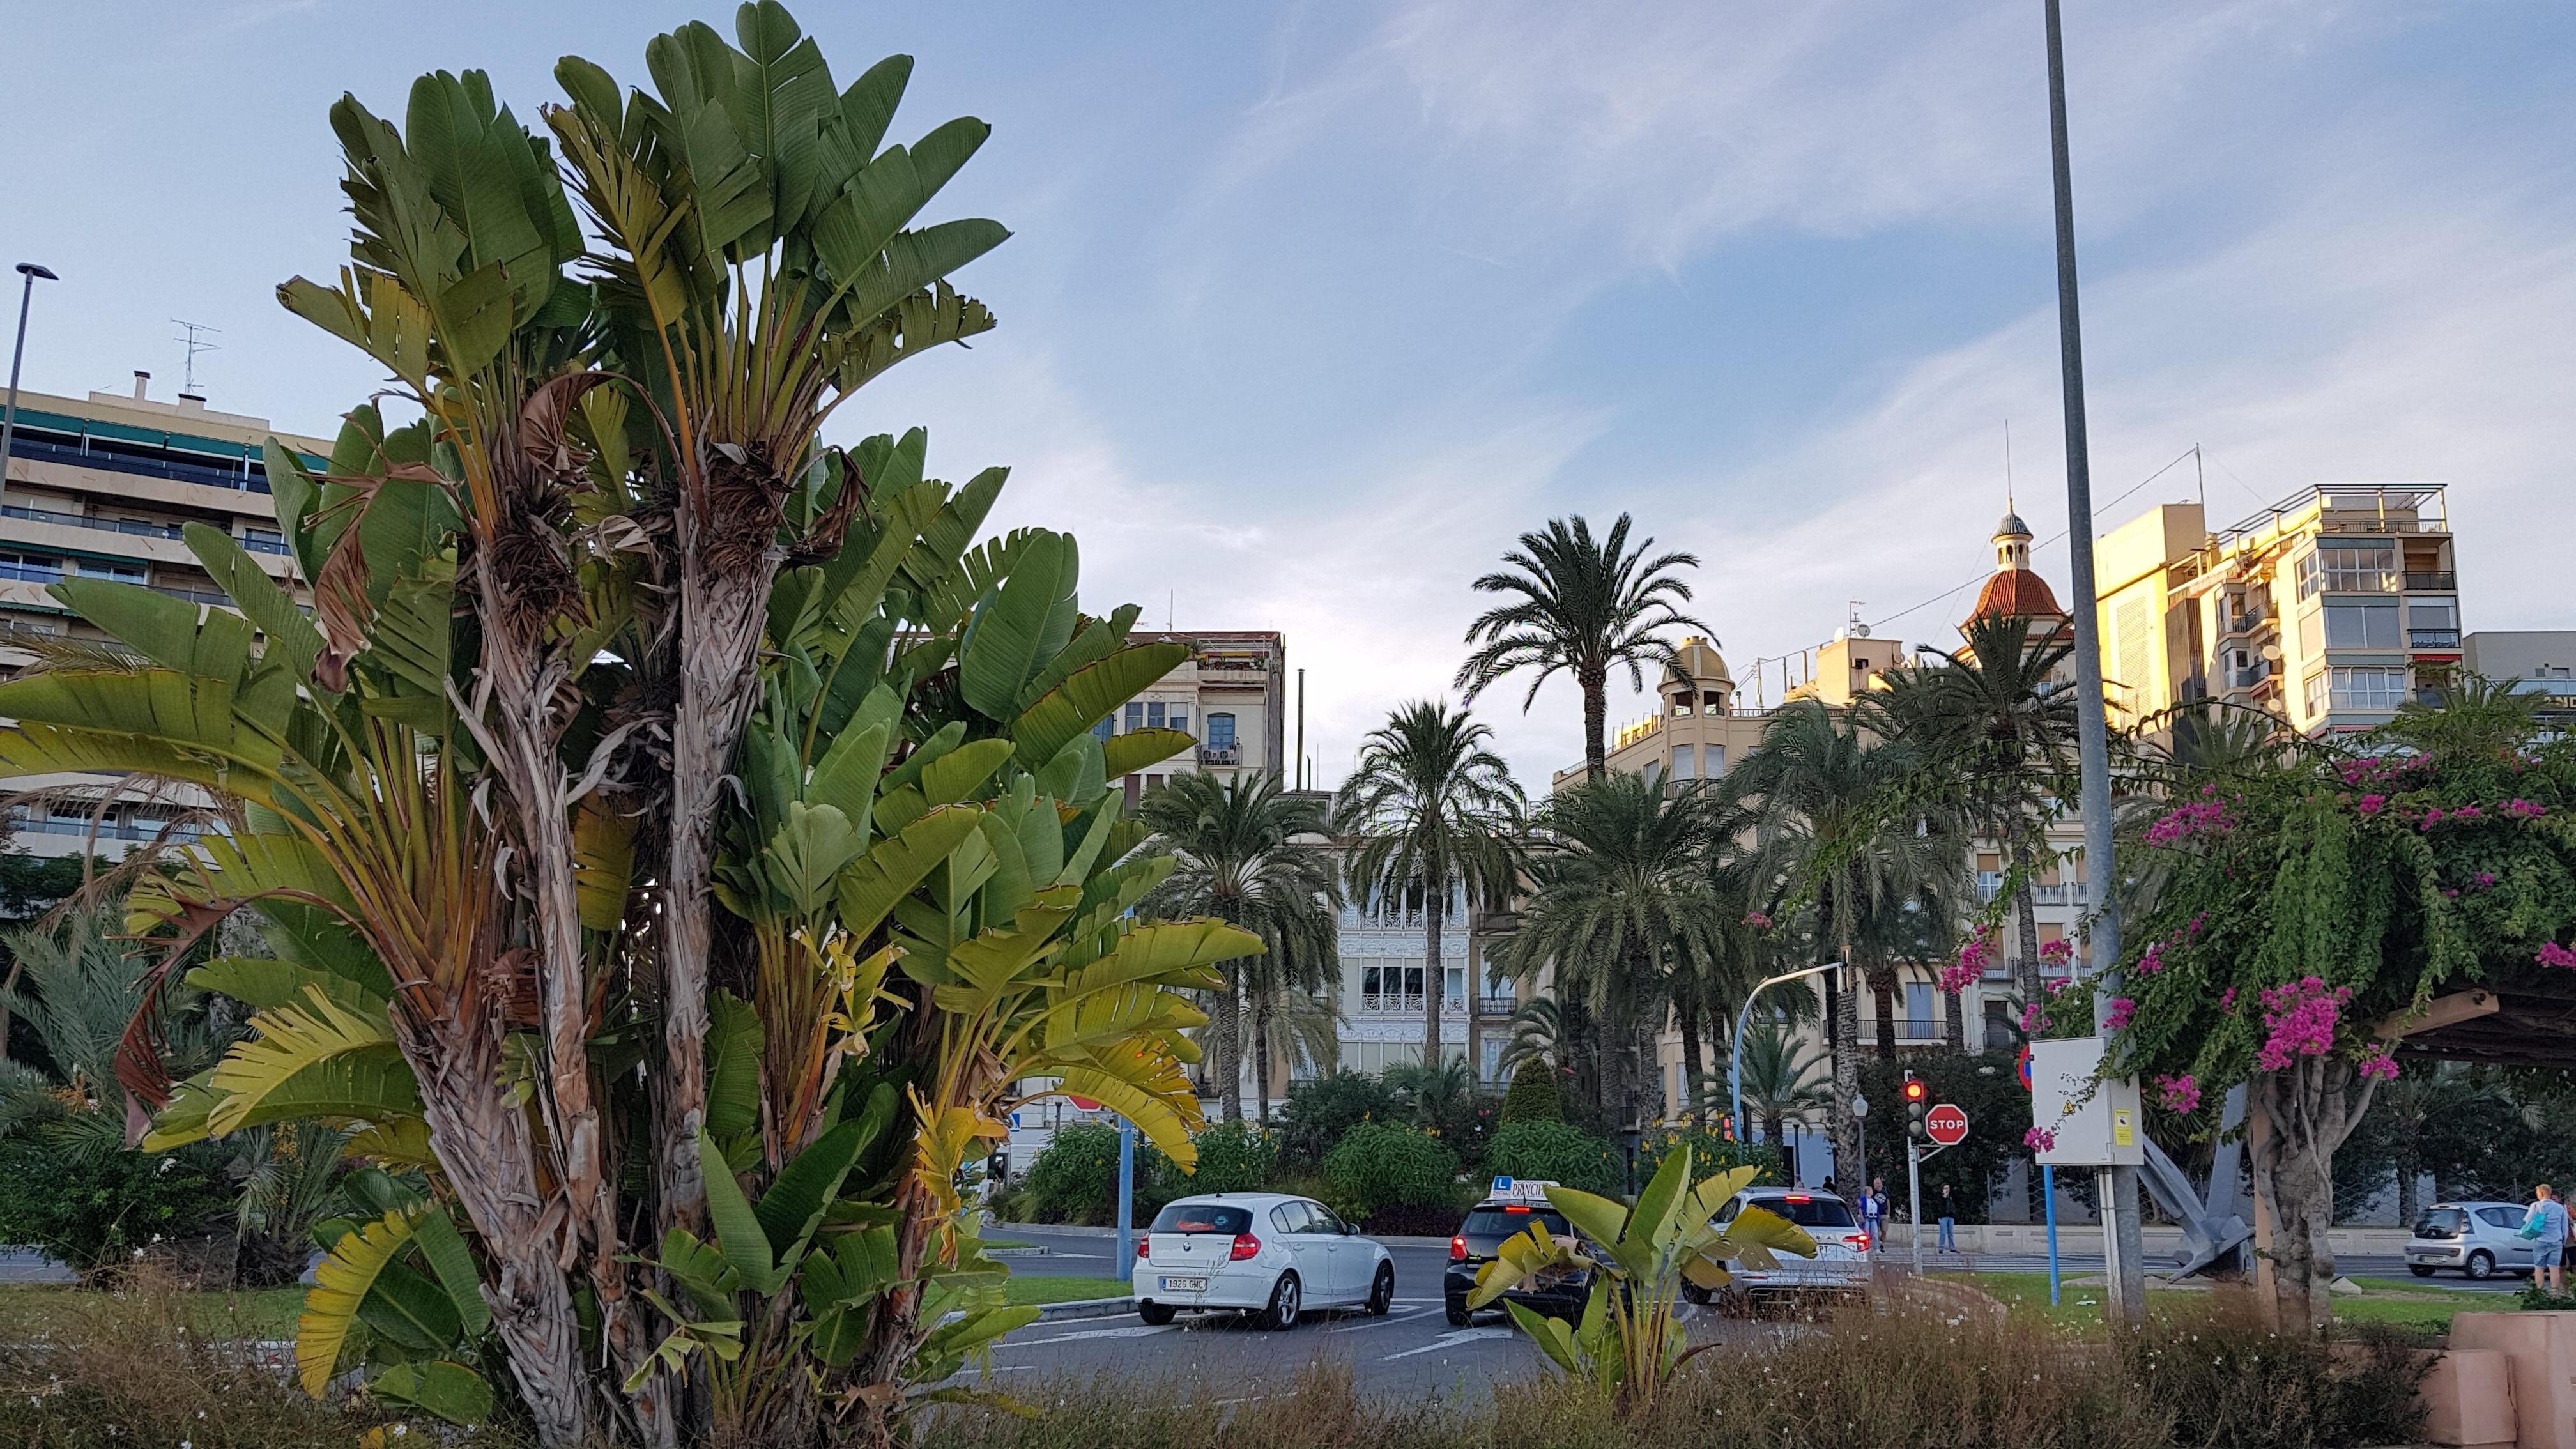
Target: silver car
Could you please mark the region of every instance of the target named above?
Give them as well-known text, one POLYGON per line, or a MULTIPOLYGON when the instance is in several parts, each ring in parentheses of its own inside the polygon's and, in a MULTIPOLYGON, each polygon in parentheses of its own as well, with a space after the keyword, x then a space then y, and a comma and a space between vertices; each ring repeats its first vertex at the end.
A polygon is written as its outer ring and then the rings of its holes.
POLYGON ((2519 1236, 2528 1212, 2527 1204, 2486 1201, 2440 1203, 2425 1209, 2414 1226, 2404 1253, 2412 1275, 2429 1278, 2438 1270, 2456 1270, 2475 1280, 2485 1280, 2500 1271, 2529 1272, 2533 1266, 2535 1242, 2519 1236))

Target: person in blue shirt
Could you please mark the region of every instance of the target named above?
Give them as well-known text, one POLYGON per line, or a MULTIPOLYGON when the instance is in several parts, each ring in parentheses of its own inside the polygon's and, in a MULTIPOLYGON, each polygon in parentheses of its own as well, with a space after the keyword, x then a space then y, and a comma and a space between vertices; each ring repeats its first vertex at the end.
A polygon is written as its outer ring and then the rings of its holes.
POLYGON ((1884 1222, 1888 1201, 1884 1191, 1883 1179, 1877 1179, 1862 1190, 1861 1199, 1863 1226, 1869 1237, 1870 1251, 1874 1254, 1880 1251, 1884 1222))
POLYGON ((2569 1215, 2565 1204, 2557 1198, 2550 1184, 2542 1183, 2535 1187, 2535 1200, 2527 1212, 2523 1233, 2533 1240, 2535 1285, 2546 1275, 2548 1292, 2555 1297, 2564 1293, 2563 1259, 2569 1224, 2569 1215))

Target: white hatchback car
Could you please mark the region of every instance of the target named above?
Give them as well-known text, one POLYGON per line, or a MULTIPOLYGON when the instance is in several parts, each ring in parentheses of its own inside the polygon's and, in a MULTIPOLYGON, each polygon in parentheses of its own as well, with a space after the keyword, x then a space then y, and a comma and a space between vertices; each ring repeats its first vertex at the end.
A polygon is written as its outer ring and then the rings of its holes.
POLYGON ((1307 1198, 1270 1193, 1229 1193, 1187 1197, 1167 1205, 1136 1244, 1133 1283, 1140 1316, 1147 1324, 1167 1324, 1180 1311, 1224 1310, 1254 1312, 1264 1329, 1291 1329, 1304 1309, 1354 1305, 1373 1315, 1386 1315, 1393 1302, 1396 1279, 1386 1247, 1360 1235, 1324 1205, 1307 1198))
MULTIPOLYGON (((1760 1295, 1818 1292, 1854 1292, 1866 1290, 1872 1281, 1872 1241, 1847 1203, 1837 1195, 1820 1191, 1757 1187, 1736 1195, 1714 1219, 1723 1228, 1748 1208, 1762 1208, 1806 1230, 1817 1246, 1814 1258, 1804 1258, 1784 1252, 1775 1255, 1776 1267, 1763 1271, 1730 1262, 1732 1293, 1746 1299, 1760 1295)), ((1686 1284, 1684 1293, 1694 1302, 1712 1302, 1712 1295, 1686 1284)))

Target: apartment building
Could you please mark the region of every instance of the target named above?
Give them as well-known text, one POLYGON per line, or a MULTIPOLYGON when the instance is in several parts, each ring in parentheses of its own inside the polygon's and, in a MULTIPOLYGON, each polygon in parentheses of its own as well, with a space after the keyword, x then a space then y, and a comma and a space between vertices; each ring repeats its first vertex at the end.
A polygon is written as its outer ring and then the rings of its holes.
POLYGON ((1288 719, 1284 635, 1274 631, 1137 631, 1131 642, 1178 642, 1190 647, 1189 657, 1125 705, 1121 714, 1095 727, 1101 739, 1150 727, 1191 733, 1198 742, 1194 749, 1157 765, 1151 772, 1121 777, 1128 805, 1174 774, 1202 770, 1230 779, 1248 771, 1286 779, 1288 719))
POLYGON ((2106 684, 2116 714, 2129 723, 2194 699, 2213 698, 2266 708, 2310 736, 2363 729, 2386 722, 2401 703, 2449 678, 2464 662, 2458 584, 2444 490, 2440 485, 2328 485, 2307 488, 2222 531, 2209 531, 2199 504, 2161 504, 2104 538, 2097 553, 2106 684))
MULTIPOLYGON (((183 525, 200 522, 230 533, 261 566, 304 601, 310 594, 294 579, 263 464, 264 443, 275 435, 314 468, 324 467, 329 445, 323 440, 275 433, 266 419, 212 410, 203 396, 182 393, 172 402, 148 397, 149 374, 137 371, 131 395, 95 391, 80 399, 21 391, 5 488, 0 490, 0 677, 15 674, 35 658, 25 641, 46 637, 97 637, 48 593, 48 586, 70 576, 134 583, 202 606, 229 607, 182 538, 183 525)), ((83 851, 98 798, 112 800, 96 827, 97 851, 114 856, 134 842, 156 838, 179 809, 174 803, 125 797, 114 790, 114 777, 64 778, 30 782, 40 793, 64 788, 70 797, 38 807, 12 806, 16 846, 35 854, 73 855, 83 851)))
MULTIPOLYGON (((1685 638, 1657 690, 1657 710, 1615 731, 1605 754, 1605 766, 1614 773, 1643 773, 1654 779, 1683 781, 1721 778, 1759 742, 1766 713, 1742 708, 1731 673, 1719 652, 1701 637, 1685 638)), ((1580 762, 1553 775, 1552 788, 1562 789, 1582 778, 1586 767, 1580 762)))
POLYGON ((2497 681, 2513 681, 2519 691, 2543 697, 2542 716, 2563 725, 2576 717, 2576 630, 2482 631, 2462 636, 2464 663, 2469 672, 2497 681))

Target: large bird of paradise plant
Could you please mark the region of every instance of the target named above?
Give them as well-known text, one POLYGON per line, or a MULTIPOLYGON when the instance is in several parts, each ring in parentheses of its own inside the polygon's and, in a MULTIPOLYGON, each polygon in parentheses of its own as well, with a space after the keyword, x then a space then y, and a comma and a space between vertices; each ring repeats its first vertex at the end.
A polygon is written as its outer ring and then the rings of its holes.
POLYGON ((735 47, 692 25, 647 48, 658 94, 627 94, 581 61, 561 69, 573 105, 548 115, 562 158, 499 107, 481 75, 424 77, 399 130, 348 99, 335 108, 357 236, 337 287, 290 282, 282 300, 380 361, 415 421, 357 407, 321 473, 272 443, 268 466, 294 565, 315 587, 316 617, 219 530, 192 528, 187 542, 235 606, 212 611, 134 586, 67 580, 57 597, 113 641, 0 686, 0 776, 118 771, 203 789, 235 822, 135 889, 128 921, 170 960, 245 905, 268 917, 277 959, 215 959, 186 979, 251 1006, 251 1036, 210 1070, 173 1083, 142 1016, 119 1065, 129 1087, 156 1105, 155 1146, 301 1120, 348 1128, 370 1215, 335 1223, 299 1337, 299 1369, 316 1392, 357 1364, 374 1393, 456 1419, 515 1417, 543 1441, 894 1438, 903 1409, 1026 1312, 1003 1307, 956 1195, 960 1168, 993 1144, 1024 1085, 1054 1083, 1115 1105, 1184 1165, 1199 1111, 1183 1072, 1213 965, 1259 949, 1257 937, 1212 921, 1155 921, 1135 908, 1165 873, 1107 783, 1187 745, 1171 731, 1096 738, 1091 728, 1182 658, 1180 646, 1130 643, 1134 610, 1084 614, 1072 538, 1034 529, 976 543, 1003 473, 954 486, 926 477, 922 434, 826 449, 815 431, 837 400, 894 362, 991 325, 942 278, 1001 236, 990 223, 909 226, 983 133, 955 122, 910 149, 881 145, 910 62, 885 62, 842 91, 779 6, 744 5, 735 47))

